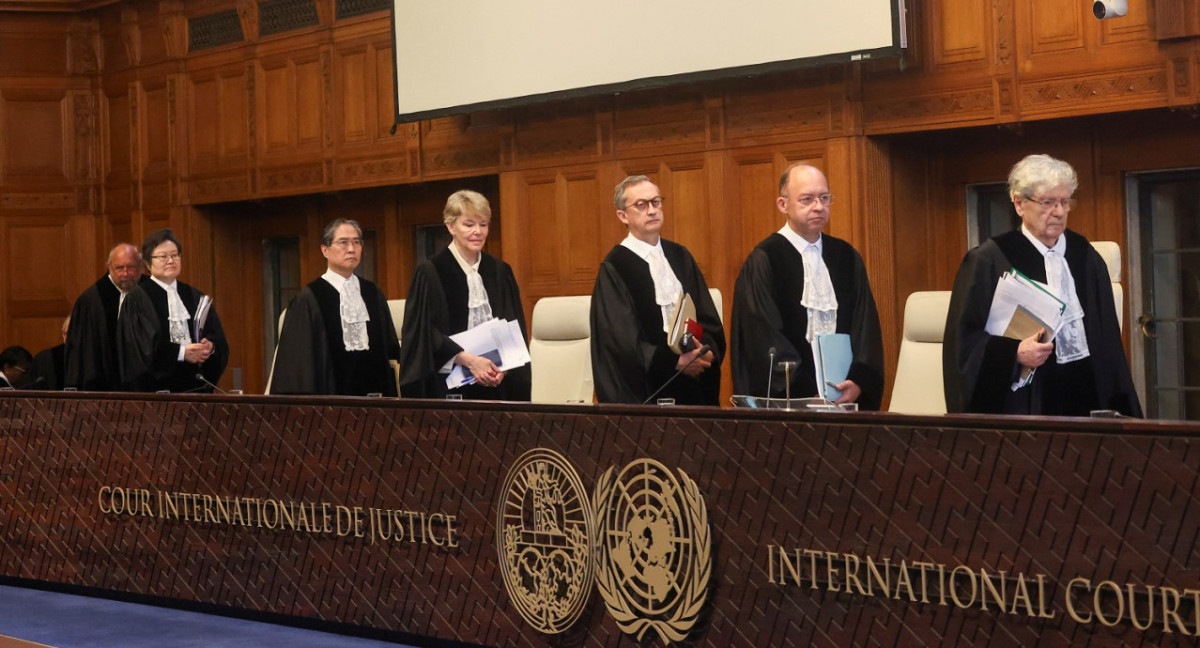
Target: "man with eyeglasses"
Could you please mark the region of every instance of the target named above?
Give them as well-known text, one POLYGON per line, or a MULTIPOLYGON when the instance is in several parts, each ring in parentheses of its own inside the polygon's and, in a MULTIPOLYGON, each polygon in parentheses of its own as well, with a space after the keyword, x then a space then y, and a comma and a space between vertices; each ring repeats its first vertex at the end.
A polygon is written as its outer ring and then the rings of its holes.
POLYGON ((399 361, 399 344, 385 295, 375 284, 354 274, 362 259, 363 245, 362 229, 356 221, 340 218, 328 223, 323 234, 321 251, 327 262, 327 271, 300 291, 288 306, 277 346, 270 388, 271 394, 380 395, 396 397, 397 393, 395 374, 389 361, 399 361))
POLYGON ((65 387, 86 391, 121 391, 121 382, 117 352, 117 323, 120 310, 128 293, 136 287, 142 270, 142 254, 136 246, 128 243, 118 243, 109 252, 106 264, 107 273, 81 294, 75 302, 70 317, 72 323, 66 334, 63 383, 65 387))
POLYGON ((863 260, 850 243, 823 233, 833 200, 825 174, 815 167, 799 163, 789 166, 780 177, 776 207, 787 219, 783 226, 756 246, 744 263, 736 281, 731 326, 731 347, 734 393, 773 397, 809 397, 825 392, 825 385, 818 386, 812 344, 817 334, 844 333, 850 336, 852 359, 847 378, 833 385, 842 393, 837 403, 857 403, 861 410, 878 410, 885 385, 882 339, 878 315, 863 260))
POLYGON ((686 247, 660 237, 664 221, 663 200, 658 187, 643 174, 628 177, 616 186, 613 196, 618 218, 628 228, 628 236, 610 251, 602 263, 594 287, 591 304, 591 345, 594 384, 598 402, 642 404, 653 396, 691 405, 718 405, 720 387, 720 365, 726 348, 721 320, 698 265, 686 247), (696 308, 696 321, 702 328, 701 345, 679 354, 668 345, 668 334, 675 307, 682 293, 689 294, 696 308))
POLYGON ((1104 409, 1140 417, 1142 412, 1124 354, 1107 265, 1086 238, 1066 228, 1079 180, 1070 164, 1046 155, 1029 155, 1013 166, 1008 177, 1009 195, 1023 224, 1017 230, 995 237, 967 253, 957 274, 944 333, 943 362, 944 388, 948 412, 1086 416, 1093 410, 1104 409), (1013 268, 1041 284, 1065 304, 1064 323, 1056 334, 1045 330, 1021 340, 989 334, 985 329, 999 277, 1013 268))
POLYGON ((24 389, 29 387, 29 370, 32 360, 32 354, 22 346, 9 346, 0 353, 0 389, 24 389))

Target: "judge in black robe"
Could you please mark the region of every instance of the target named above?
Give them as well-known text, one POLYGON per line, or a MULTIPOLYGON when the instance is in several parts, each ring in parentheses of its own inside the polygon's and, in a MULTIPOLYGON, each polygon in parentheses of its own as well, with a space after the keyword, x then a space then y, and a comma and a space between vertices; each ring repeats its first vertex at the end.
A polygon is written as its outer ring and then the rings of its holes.
POLYGON ((1065 238, 1065 258, 1083 314, 1083 326, 1090 356, 1059 365, 1055 343, 1013 339, 988 334, 985 327, 1000 275, 1014 268, 1037 282, 1047 283, 1047 259, 1021 229, 995 237, 967 253, 957 274, 947 317, 943 351, 944 388, 948 412, 1086 416, 1095 409, 1109 409, 1140 418, 1142 411, 1124 354, 1111 284, 1105 263, 1086 238, 1065 228, 1076 183, 1074 170, 1064 162, 1040 155, 1030 156, 1015 166, 1009 180, 1013 202, 1023 220, 1022 228, 1050 249, 1060 236, 1065 238), (1020 346, 1045 351, 1028 385, 1013 389, 1022 374, 1020 346))
MULTIPOLYGON (((748 256, 736 281, 731 326, 733 384, 735 393, 754 396, 785 397, 790 391, 785 375, 791 374, 790 396, 797 398, 817 396, 818 390, 812 346, 807 340, 808 310, 801 302, 806 283, 802 254, 780 230, 763 240, 748 256), (787 372, 778 367, 780 362, 796 362, 796 366, 787 372)), ((839 402, 857 402, 861 410, 879 410, 884 390, 884 367, 882 337, 877 310, 862 258, 849 243, 823 233, 832 200, 823 172, 806 164, 794 164, 782 173, 777 209, 789 219, 785 226, 804 244, 820 241, 821 257, 828 270, 837 303, 835 332, 849 335, 852 360, 846 380, 858 388, 857 398, 845 382, 840 383, 843 395, 839 402)))
MULTIPOLYGON (((801 302, 805 274, 801 255, 783 235, 775 232, 758 245, 746 259, 736 281, 731 326, 732 365, 734 393, 767 397, 769 381, 771 398, 783 398, 788 392, 787 379, 777 363, 789 361, 798 363, 790 372, 792 397, 811 397, 818 393, 812 345, 806 340, 808 312, 801 302), (771 347, 775 349, 772 367, 771 347)), ((846 241, 822 234, 822 257, 828 269, 837 299, 836 332, 849 335, 853 357, 847 377, 862 389, 857 401, 862 410, 879 410, 884 388, 882 335, 875 303, 861 256, 846 241)))
POLYGON ((277 347, 270 389, 272 394, 310 394, 363 396, 374 394, 393 397, 397 396, 395 372, 390 363, 399 359, 399 345, 385 295, 374 282, 358 277, 359 289, 369 320, 365 322, 367 349, 348 350, 343 330, 341 294, 334 284, 344 282, 361 261, 362 240, 361 227, 353 220, 337 219, 327 226, 321 249, 329 264, 326 274, 307 285, 289 304, 277 347))
POLYGON ((468 264, 474 257, 492 317, 518 321, 522 335, 527 339, 527 328, 518 285, 508 264, 482 251, 491 215, 490 205, 482 195, 472 191, 460 191, 449 197, 444 212, 444 220, 453 237, 450 246, 417 266, 406 297, 401 350, 401 396, 407 398, 443 398, 448 394, 461 394, 464 399, 486 400, 529 401, 531 393, 531 368, 528 364, 505 372, 494 371, 494 364, 466 352, 449 336, 469 329, 471 316, 468 276, 459 259, 468 264), (481 367, 474 383, 449 390, 442 370, 453 359, 469 370, 471 366, 481 367))
POLYGON ((218 383, 228 362, 229 349, 215 305, 210 308, 197 338, 195 320, 203 293, 177 279, 182 263, 181 248, 170 229, 153 232, 143 245, 143 257, 152 276, 143 276, 136 287, 126 296, 118 321, 118 337, 122 383, 127 390, 144 392, 169 391, 173 393, 212 392, 209 383, 218 383), (160 282, 174 284, 187 316, 183 321, 190 341, 176 342, 171 340, 169 292, 160 282))
POLYGON ((369 349, 348 352, 345 347, 340 316, 340 296, 336 288, 321 277, 306 285, 288 306, 279 340, 271 386, 271 394, 367 395, 374 393, 392 397, 396 396, 395 372, 388 362, 399 358, 397 338, 386 298, 376 284, 359 277, 361 292, 370 316, 367 328, 369 349))
POLYGON ((127 293, 136 286, 142 271, 142 254, 138 248, 125 242, 111 248, 107 263, 108 272, 80 295, 73 307, 65 345, 63 386, 84 391, 121 391, 121 379, 117 349, 117 321, 123 292, 127 293))
POLYGON ((644 176, 631 176, 618 185, 615 198, 618 218, 629 227, 630 236, 650 247, 658 245, 671 270, 696 307, 697 322, 704 329, 701 342, 709 348, 704 355, 696 355, 697 348, 681 356, 670 348, 664 326, 663 308, 656 302, 656 289, 648 260, 623 244, 615 245, 601 264, 593 291, 590 311, 592 370, 597 400, 602 403, 642 404, 650 398, 672 398, 680 405, 719 405, 721 376, 720 367, 726 347, 722 323, 706 282, 695 260, 686 248, 659 236, 663 220, 662 201, 658 188, 644 176), (693 365, 683 369, 684 373, 671 380, 690 361, 693 365))

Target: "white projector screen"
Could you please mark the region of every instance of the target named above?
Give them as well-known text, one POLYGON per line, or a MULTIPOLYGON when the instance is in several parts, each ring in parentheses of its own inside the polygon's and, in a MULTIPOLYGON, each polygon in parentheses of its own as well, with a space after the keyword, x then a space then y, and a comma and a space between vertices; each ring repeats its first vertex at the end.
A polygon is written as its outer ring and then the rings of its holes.
POLYGON ((769 72, 829 62, 899 55, 904 43, 902 0, 644 0, 394 0, 393 23, 397 123, 458 113, 592 94, 611 93, 672 83, 769 72))

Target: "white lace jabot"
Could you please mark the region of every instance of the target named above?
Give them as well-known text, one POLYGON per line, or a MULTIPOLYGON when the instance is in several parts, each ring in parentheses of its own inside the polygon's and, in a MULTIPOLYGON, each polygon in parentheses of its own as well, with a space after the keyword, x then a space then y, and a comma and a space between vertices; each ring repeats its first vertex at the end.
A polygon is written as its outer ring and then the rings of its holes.
POLYGON ((665 333, 670 336, 671 319, 675 305, 683 291, 682 285, 665 258, 660 238, 657 244, 652 246, 629 234, 620 244, 632 251, 648 263, 655 290, 655 300, 661 309, 665 333))
POLYGON ((1020 230, 1044 257, 1048 289, 1064 303, 1066 307, 1063 317, 1064 322, 1054 340, 1057 363, 1064 364, 1091 356, 1083 324, 1084 313, 1076 291, 1075 283, 1065 259, 1067 243, 1066 236, 1060 236, 1054 247, 1047 247, 1022 225, 1020 230))
POLYGON ((172 343, 183 345, 189 344, 193 341, 187 323, 190 318, 190 314, 178 293, 178 281, 168 284, 154 277, 150 278, 165 290, 167 295, 169 338, 172 343))
POLYGON ((451 242, 449 249, 463 271, 466 277, 468 289, 468 330, 494 318, 487 293, 478 270, 482 259, 482 251, 478 254, 475 263, 471 264, 464 258, 455 244, 451 242))
POLYGON ((340 315, 345 351, 360 351, 369 349, 369 341, 366 323, 371 320, 361 293, 361 286, 357 276, 352 274, 349 278, 345 278, 330 269, 321 277, 339 291, 340 315))
POLYGON ((805 276, 801 303, 807 308, 807 327, 805 335, 807 341, 811 343, 817 334, 836 333, 836 327, 838 304, 831 278, 823 258, 823 235, 813 244, 804 239, 785 223, 779 232, 795 247, 802 257, 805 276))

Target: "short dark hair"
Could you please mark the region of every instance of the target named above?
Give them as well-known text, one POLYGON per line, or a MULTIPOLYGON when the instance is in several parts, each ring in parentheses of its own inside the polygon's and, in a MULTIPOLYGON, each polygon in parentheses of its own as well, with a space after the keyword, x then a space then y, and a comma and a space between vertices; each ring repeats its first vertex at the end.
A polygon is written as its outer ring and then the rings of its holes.
POLYGON ((357 231, 360 238, 362 238, 362 228, 356 220, 343 218, 337 218, 332 221, 325 227, 322 238, 322 245, 326 247, 332 246, 334 233, 340 225, 347 224, 353 226, 357 231))
POLYGON ((173 242, 177 247, 178 254, 183 255, 182 246, 171 228, 164 228, 153 232, 147 236, 142 245, 142 259, 148 267, 151 262, 151 257, 155 248, 167 241, 173 242))
POLYGON ((14 345, 6 348, 0 352, 0 367, 26 367, 32 363, 33 358, 31 353, 23 347, 14 345))

